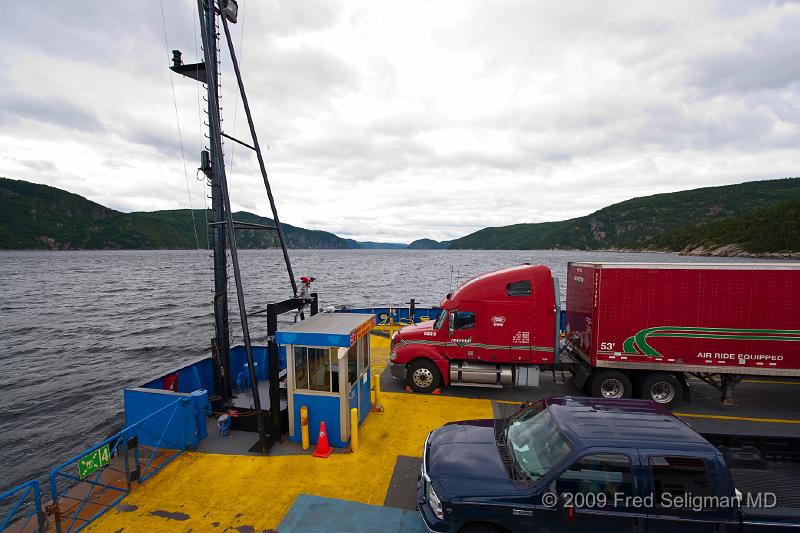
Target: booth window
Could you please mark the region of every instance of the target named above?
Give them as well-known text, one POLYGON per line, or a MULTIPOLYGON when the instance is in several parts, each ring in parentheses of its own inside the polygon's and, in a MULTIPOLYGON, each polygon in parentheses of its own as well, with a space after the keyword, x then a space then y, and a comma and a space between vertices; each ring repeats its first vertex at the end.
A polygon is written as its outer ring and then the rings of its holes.
POLYGON ((309 389, 308 380, 308 372, 307 349, 306 347, 295 347, 294 352, 295 368, 294 372, 295 376, 295 389, 309 389))
POLYGON ((350 346, 347 352, 348 383, 352 384, 356 382, 357 376, 357 359, 358 343, 350 346))
POLYGON ((338 352, 338 348, 332 346, 330 349, 331 379, 331 392, 338 393, 339 391, 339 367, 338 352))
POLYGON ((365 335, 357 341, 358 349, 359 367, 362 373, 369 365, 369 335, 365 335))
POLYGON ((507 295, 512 297, 529 296, 531 295, 531 284, 530 280, 525 280, 521 281, 513 282, 507 285, 506 290, 507 295))
POLYGON ((294 349, 295 365, 295 388, 316 391, 331 392, 331 360, 329 348, 313 348, 296 346, 294 349))

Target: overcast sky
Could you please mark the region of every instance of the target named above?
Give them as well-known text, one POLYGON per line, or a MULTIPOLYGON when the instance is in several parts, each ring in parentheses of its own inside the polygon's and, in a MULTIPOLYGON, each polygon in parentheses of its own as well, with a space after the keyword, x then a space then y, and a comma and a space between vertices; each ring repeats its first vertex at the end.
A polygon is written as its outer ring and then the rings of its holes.
MULTIPOLYGON (((634 196, 800 174, 800 4, 762 1, 565 2, 561 1, 390 1, 240 0, 240 21, 232 28, 281 218, 287 223, 364 240, 405 242, 424 237, 449 240, 483 227, 570 218, 634 196)), ((7 3, 0 40, 0 175, 57 186, 121 211, 187 208, 189 200, 168 67, 171 48, 182 49, 186 63, 199 57, 195 1, 163 0, 167 47, 159 1, 41 1, 7 3)), ((204 183, 195 178, 202 141, 199 84, 177 75, 173 78, 192 204, 196 209, 204 205, 204 183)), ((229 142, 225 146, 234 207, 268 215, 268 206, 255 157, 229 142)), ((223 48, 224 130, 248 141, 246 122, 223 48)))

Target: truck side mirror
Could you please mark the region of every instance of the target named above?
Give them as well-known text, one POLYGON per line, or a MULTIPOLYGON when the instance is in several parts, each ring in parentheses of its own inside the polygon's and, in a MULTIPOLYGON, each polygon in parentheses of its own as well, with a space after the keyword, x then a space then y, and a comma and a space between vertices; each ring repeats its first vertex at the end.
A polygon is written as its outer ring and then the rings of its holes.
POLYGON ((450 333, 451 337, 454 331, 455 319, 455 312, 450 312, 448 322, 449 335, 450 333))

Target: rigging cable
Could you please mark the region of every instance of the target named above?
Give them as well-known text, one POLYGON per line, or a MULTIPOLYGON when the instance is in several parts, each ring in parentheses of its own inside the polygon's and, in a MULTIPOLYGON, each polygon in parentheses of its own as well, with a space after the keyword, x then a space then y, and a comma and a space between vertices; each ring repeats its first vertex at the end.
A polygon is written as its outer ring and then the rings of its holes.
MULTIPOLYGON (((196 247, 198 251, 200 250, 199 241, 193 207, 192 203, 189 178, 187 169, 180 125, 176 94, 173 77, 173 73, 170 69, 170 81, 177 126, 180 147, 186 184, 187 194, 188 195, 193 229, 196 243, 196 247)), ((160 3, 165 46, 169 63, 169 47, 168 42, 165 16, 163 4, 163 0, 160 3)))
MULTIPOLYGON (((240 64, 243 60, 243 40, 245 27, 244 22, 244 10, 247 3, 243 0, 239 16, 239 20, 241 29, 240 34, 240 64)), ((233 137, 236 137, 236 128, 239 99, 239 93, 237 90, 235 97, 235 101, 233 119, 233 137)), ((232 143, 231 152, 229 160, 229 174, 232 174, 233 170, 233 160, 235 151, 236 143, 232 143)))

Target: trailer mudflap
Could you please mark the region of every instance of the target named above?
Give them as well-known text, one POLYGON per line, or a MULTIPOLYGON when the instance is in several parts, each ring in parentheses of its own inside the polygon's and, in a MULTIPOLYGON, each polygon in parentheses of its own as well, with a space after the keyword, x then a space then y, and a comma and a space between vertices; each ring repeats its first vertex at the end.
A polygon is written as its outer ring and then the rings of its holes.
POLYGON ((579 361, 574 364, 574 371, 573 384, 577 387, 582 389, 588 381, 589 377, 591 373, 591 369, 585 362, 579 361))
POLYGON ((683 387, 683 392, 682 397, 683 401, 688 402, 686 403, 691 403, 692 400, 691 387, 684 373, 675 373, 676 377, 679 381, 683 387))

